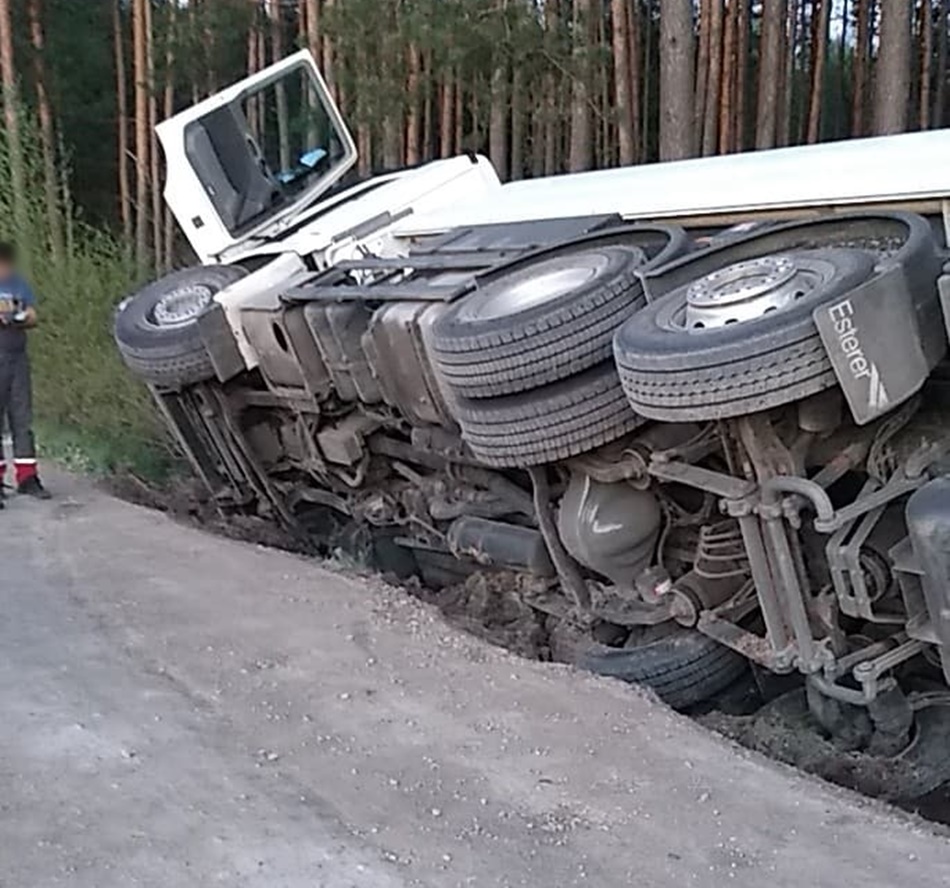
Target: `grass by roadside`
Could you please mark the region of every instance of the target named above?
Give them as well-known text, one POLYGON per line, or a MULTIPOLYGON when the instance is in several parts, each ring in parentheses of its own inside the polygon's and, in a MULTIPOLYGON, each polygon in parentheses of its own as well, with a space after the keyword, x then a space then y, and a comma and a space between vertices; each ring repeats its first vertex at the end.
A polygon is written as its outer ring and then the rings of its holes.
POLYGON ((131 472, 151 482, 162 481, 177 462, 169 439, 146 389, 126 371, 111 337, 114 307, 151 273, 135 265, 130 247, 112 233, 82 222, 66 197, 52 208, 46 204, 41 148, 32 118, 27 114, 22 115, 26 188, 19 200, 14 198, 8 153, 0 130, 0 239, 13 241, 18 247, 21 268, 38 296, 40 327, 30 335, 37 433, 43 456, 64 462, 74 469, 101 474, 131 472))
POLYGON ((175 463, 169 441, 146 389, 126 371, 111 337, 112 317, 115 304, 134 287, 138 276, 121 245, 102 232, 84 230, 72 253, 56 264, 33 261, 32 279, 39 298, 41 324, 31 340, 38 436, 44 453, 75 468, 100 474, 128 470, 148 480, 160 481, 175 463))

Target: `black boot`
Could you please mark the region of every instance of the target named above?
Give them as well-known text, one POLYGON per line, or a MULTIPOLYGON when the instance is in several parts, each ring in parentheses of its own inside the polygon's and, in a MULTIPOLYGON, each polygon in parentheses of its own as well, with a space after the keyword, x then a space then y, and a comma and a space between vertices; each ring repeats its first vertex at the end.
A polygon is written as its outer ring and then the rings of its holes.
POLYGON ((38 476, 35 475, 28 478, 19 484, 17 490, 18 494, 31 496, 41 500, 47 500, 51 499, 51 494, 45 489, 38 476))

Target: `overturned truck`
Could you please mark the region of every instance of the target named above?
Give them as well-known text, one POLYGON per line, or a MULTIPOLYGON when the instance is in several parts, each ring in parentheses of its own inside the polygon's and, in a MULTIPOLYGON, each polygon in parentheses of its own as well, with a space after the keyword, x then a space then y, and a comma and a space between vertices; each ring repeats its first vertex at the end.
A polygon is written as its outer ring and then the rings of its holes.
POLYGON ((202 263, 151 284, 119 305, 114 335, 129 367, 150 385, 168 423, 222 512, 265 515, 297 534, 366 546, 387 568, 439 586, 482 571, 506 571, 527 605, 584 633, 577 661, 595 671, 647 684, 676 707, 688 707, 715 695, 744 671, 805 675, 811 712, 824 730, 857 732, 864 747, 894 751, 911 741, 919 694, 940 693, 950 679, 950 379, 946 357, 950 278, 943 274, 950 181, 944 162, 950 134, 928 133, 501 185, 486 159, 468 155, 350 183, 355 146, 309 55, 302 52, 163 123, 158 129, 168 162, 166 199, 202 263))

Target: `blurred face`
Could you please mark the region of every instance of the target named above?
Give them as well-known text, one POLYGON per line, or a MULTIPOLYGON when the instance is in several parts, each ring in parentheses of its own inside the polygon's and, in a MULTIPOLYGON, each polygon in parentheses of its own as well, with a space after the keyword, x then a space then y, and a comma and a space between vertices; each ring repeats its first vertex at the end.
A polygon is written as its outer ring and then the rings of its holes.
POLYGON ((14 271, 14 267, 13 263, 6 259, 0 258, 0 279, 4 279, 10 277, 14 271))

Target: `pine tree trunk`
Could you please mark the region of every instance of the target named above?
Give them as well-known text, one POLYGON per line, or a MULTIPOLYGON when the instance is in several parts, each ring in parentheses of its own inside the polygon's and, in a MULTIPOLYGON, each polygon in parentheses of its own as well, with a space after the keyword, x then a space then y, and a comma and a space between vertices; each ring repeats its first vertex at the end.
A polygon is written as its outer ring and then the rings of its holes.
POLYGON ((799 3, 805 0, 788 0, 787 9, 787 20, 783 37, 783 46, 781 54, 782 64, 781 80, 778 92, 778 104, 780 111, 777 124, 777 145, 786 146, 791 143, 794 91, 795 93, 796 50, 800 33, 799 22, 799 3))
POLYGON ((636 154, 634 137, 632 89, 632 72, 630 58, 630 30, 629 13, 627 0, 611 0, 612 41, 614 68, 614 92, 617 121, 618 157, 621 166, 634 164, 636 154))
POLYGON ((356 137, 358 157, 358 164, 357 168, 360 176, 366 177, 371 174, 373 167, 372 132, 370 125, 365 121, 361 121, 357 124, 356 131, 356 137))
POLYGON ((347 106, 347 81, 346 74, 348 61, 345 52, 338 52, 336 63, 335 102, 338 108, 346 110, 347 106))
MULTIPOLYGON (((163 119, 167 120, 174 115, 175 93, 175 82, 176 42, 178 37, 177 20, 177 4, 173 3, 168 6, 168 32, 166 36, 165 69, 165 78, 163 104, 163 119)), ((165 271, 170 271, 173 265, 175 224, 173 214, 167 204, 164 208, 164 223, 162 264, 165 271)))
POLYGON ((875 132, 880 135, 904 132, 907 126, 907 98, 910 92, 911 62, 911 0, 886 0, 881 7, 880 45, 875 82, 875 132))
MULTIPOLYGON (((642 80, 641 73, 642 69, 641 28, 639 5, 639 0, 634 0, 633 6, 627 5, 628 30, 630 51, 629 59, 630 97, 631 104, 630 117, 632 121, 633 163, 639 163, 645 155, 641 150, 641 138, 644 127, 642 120, 642 104, 641 96, 642 80)), ((690 125, 693 136, 693 142, 690 146, 691 154, 695 154, 695 131, 691 121, 690 125)))
POLYGON ((544 126, 543 131, 544 153, 543 173, 547 176, 553 175, 559 171, 559 144, 558 107, 556 93, 556 79, 553 72, 548 72, 545 77, 544 104, 544 126))
POLYGON ((739 4, 738 17, 738 30, 735 111, 733 139, 734 150, 741 152, 745 150, 746 142, 746 123, 748 96, 748 76, 750 61, 751 16, 749 0, 737 0, 739 4))
POLYGON ((719 0, 699 0, 699 35, 695 77, 693 126, 694 130, 694 142, 692 147, 695 153, 701 153, 704 142, 704 134, 706 114, 706 106, 709 99, 709 85, 708 81, 710 58, 712 4, 719 0))
POLYGON ((542 77, 533 81, 529 106, 532 110, 528 118, 528 124, 530 135, 531 177, 538 178, 544 176, 545 150, 544 138, 545 134, 545 127, 543 110, 544 106, 544 82, 542 77))
POLYGON ((509 178, 513 181, 523 179, 525 171, 525 110, 524 93, 525 87, 524 72, 521 67, 516 67, 513 72, 512 83, 511 108, 511 156, 509 178))
POLYGON ((455 128, 454 139, 454 153, 461 153, 464 149, 464 108, 465 92, 463 82, 459 72, 457 69, 453 74, 455 101, 454 124, 455 128))
POLYGON ((126 244, 131 244, 133 235, 129 173, 129 133, 128 96, 123 20, 122 19, 122 0, 114 0, 113 9, 114 49, 116 74, 117 118, 118 185, 120 217, 123 225, 123 233, 126 244))
MULTIPOLYGON (((503 58, 496 58, 493 62, 491 82, 489 121, 489 156, 500 179, 504 182, 508 177, 508 118, 509 106, 507 65, 503 58)), ((496 48, 496 56, 504 51, 496 48)))
POLYGON ((158 120, 158 102, 154 48, 153 10, 151 2, 146 2, 146 58, 148 81, 148 121, 150 146, 149 151, 149 185, 151 209, 152 251, 153 264, 157 269, 163 255, 162 238, 162 199, 160 181, 160 154, 155 133, 158 120))
POLYGON ((421 157, 424 162, 433 159, 435 148, 434 119, 435 110, 434 106, 435 102, 433 78, 433 61, 431 53, 427 53, 422 59, 422 95, 421 99, 423 104, 422 137, 421 157))
POLYGON ((854 11, 857 22, 857 32, 854 45, 854 93, 851 98, 851 136, 864 136, 864 120, 867 103, 868 72, 871 44, 871 0, 854 0, 854 11))
POLYGON ((938 11, 938 20, 937 24, 938 44, 936 82, 932 123, 935 128, 943 128, 945 119, 946 83, 948 55, 948 5, 948 0, 940 0, 938 11))
MULTIPOLYGON (((256 30, 257 44, 257 58, 258 72, 268 66, 268 36, 264 21, 258 17, 256 30)), ((261 90, 253 97, 253 102, 256 106, 256 115, 260 126, 262 139, 265 125, 265 90, 261 90)))
MULTIPOLYGON (((315 29, 319 21, 319 2, 312 9, 310 0, 298 0, 297 12, 298 20, 298 43, 299 47, 310 51, 319 70, 319 52, 313 46, 311 39, 312 33, 318 33, 315 29)), ((318 116, 319 99, 312 90, 306 89, 305 99, 308 113, 307 128, 307 145, 313 145, 318 144, 320 137, 317 124, 318 116)))
POLYGON ((795 131, 796 137, 801 144, 806 141, 810 108, 812 73, 814 54, 814 4, 817 0, 799 0, 799 20, 797 26, 797 32, 800 43, 808 47, 802 54, 803 61, 802 72, 807 80, 805 84, 804 107, 800 120, 795 122, 795 131))
MULTIPOLYGON (((841 24, 838 43, 837 71, 838 75, 837 94, 835 104, 835 124, 834 139, 847 138, 850 134, 850 105, 848 99, 848 50, 853 41, 849 30, 850 18, 850 0, 841 0, 841 24)), ((832 11, 836 10, 833 5, 832 11)))
POLYGON ((556 55, 559 24, 559 0, 548 0, 544 5, 544 20, 545 32, 544 36, 545 50, 549 57, 544 78, 544 102, 543 106, 544 126, 544 175, 552 175, 558 171, 559 154, 558 147, 559 137, 558 114, 558 77, 551 59, 556 55))
POLYGON ((30 39, 33 52, 33 71, 43 159, 44 183, 44 193, 51 251, 54 261, 59 261, 62 257, 64 245, 63 240, 61 205, 59 194, 59 180, 56 164, 56 140, 51 106, 47 86, 45 62, 45 40, 41 0, 29 0, 27 7, 30 30, 30 39))
POLYGON ((395 113, 387 113, 383 123, 383 162, 387 171, 393 171, 399 169, 403 166, 402 157, 403 144, 401 120, 395 113))
POLYGON ((710 29, 709 70, 702 147, 702 155, 707 156, 715 154, 718 141, 718 129, 719 105, 721 101, 723 58, 723 0, 711 0, 710 29))
MULTIPOLYGON (((279 163, 282 170, 289 170, 292 165, 290 142, 288 101, 285 85, 279 81, 275 84, 275 91, 277 114, 279 153, 279 163)), ((265 9, 269 24, 272 57, 275 62, 281 60, 284 54, 283 43, 283 28, 284 24, 280 0, 267 0, 265 9)))
MULTIPOLYGON (((509 116, 511 99, 509 65, 507 55, 507 46, 499 39, 494 46, 492 51, 488 141, 490 158, 500 179, 505 182, 509 177, 509 116)), ((508 0, 493 0, 494 15, 503 21, 507 13, 508 0)))
POLYGON ((322 43, 320 36, 321 19, 320 14, 320 0, 302 0, 302 8, 304 19, 304 30, 306 38, 306 45, 310 50, 314 57, 318 67, 322 69, 322 43))
POLYGON ((590 69, 589 51, 591 18, 591 0, 574 0, 573 35, 572 57, 573 65, 573 80, 571 94, 571 127, 569 157, 569 169, 573 172, 587 170, 592 166, 593 155, 592 120, 589 89, 590 69))
POLYGON ((218 89, 217 68, 217 53, 216 24, 213 20, 210 3, 206 1, 201 8, 204 18, 204 34, 206 66, 206 95, 213 95, 218 89))
MULTIPOLYGON (((338 101, 336 66, 335 52, 330 34, 323 36, 322 45, 322 63, 323 67, 322 72, 325 80, 329 88, 330 94, 338 101)), ((324 10, 331 13, 335 5, 335 0, 324 0, 324 10)))
MULTIPOLYGON (((262 67, 262 61, 259 56, 260 42, 259 34, 260 26, 258 14, 259 10, 258 0, 250 0, 252 7, 251 17, 249 23, 247 42, 247 76, 251 76, 257 73, 262 67)), ((248 125, 252 134, 256 140, 260 141, 262 136, 260 106, 256 98, 252 98, 248 105, 248 125)))
POLYGON ((27 214, 26 199, 26 176, 19 113, 20 99, 14 60, 13 28, 10 5, 10 0, 0 0, 0 80, 3 90, 3 102, 6 145, 9 159, 15 230, 25 231, 27 214))
POLYGON ((738 34, 738 22, 737 17, 739 0, 731 0, 725 12, 725 23, 723 47, 722 99, 720 105, 719 134, 719 154, 730 154, 734 149, 733 135, 734 129, 736 78, 737 59, 736 54, 738 34))
POLYGON ((408 108, 406 131, 406 163, 410 166, 418 165, 421 161, 422 155, 422 136, 423 124, 421 68, 421 56, 417 47, 410 45, 407 52, 408 58, 407 98, 408 108))
POLYGON ((399 32, 398 9, 398 0, 386 0, 386 15, 384 20, 387 32, 382 41, 384 76, 388 79, 393 90, 383 111, 383 142, 384 164, 389 171, 403 167, 403 154, 405 147, 404 130, 405 103, 407 98, 406 77, 402 37, 399 32))
POLYGON ((831 0, 813 0, 812 9, 812 45, 813 51, 808 121, 806 135, 807 144, 815 144, 820 140, 821 130, 825 72, 827 58, 831 0))
POLYGON ((693 138, 692 123, 694 77, 693 72, 693 21, 691 0, 660 0, 660 114, 659 149, 661 161, 686 158, 692 155, 693 138))
MULTIPOLYGON (((192 44, 197 47, 200 43, 197 2, 188 2, 188 19, 189 37, 192 44)), ((197 65, 196 63, 192 71, 192 83, 191 96, 193 104, 197 104, 201 99, 200 88, 197 73, 197 65)), ((256 4, 258 0, 250 0, 256 4)), ((130 0, 134 4, 137 0, 130 0)))
POLYGON ((468 139, 467 150, 485 153, 483 147, 484 140, 482 122, 483 118, 482 99, 485 93, 484 85, 480 76, 474 75, 471 81, 471 87, 467 95, 466 106, 469 110, 471 121, 471 125, 468 139))
POLYGON ((594 17, 596 24, 596 33, 593 38, 593 45, 597 48, 596 82, 597 86, 595 115, 600 125, 595 127, 595 142, 594 165, 600 167, 616 165, 614 154, 615 139, 612 132, 611 110, 612 102, 608 53, 602 50, 608 45, 607 31, 604 11, 601 7, 605 0, 595 0, 596 11, 594 17))
POLYGON ((148 241, 148 202, 149 198, 148 181, 150 139, 148 129, 148 111, 147 29, 146 22, 148 0, 133 0, 133 37, 135 116, 135 155, 136 189, 135 223, 136 259, 140 266, 145 267, 147 263, 148 241))
POLYGON ((440 94, 439 139, 440 157, 445 158, 451 157, 455 153, 454 138, 455 83, 451 69, 445 75, 440 94))
POLYGON ((775 147, 777 139, 778 116, 781 111, 779 104, 779 86, 784 73, 783 54, 783 43, 787 14, 787 5, 785 0, 764 0, 763 7, 761 44, 758 76, 758 95, 756 117, 756 149, 767 149, 775 147))
MULTIPOLYGON (((357 118, 356 134, 358 157, 358 170, 361 176, 365 177, 369 176, 374 168, 373 143, 373 131, 369 111, 367 107, 367 99, 365 91, 361 91, 358 95, 356 104, 357 118)), ((359 62, 361 70, 365 72, 367 68, 366 54, 364 50, 359 52, 359 62)))
POLYGON ((641 134, 641 145, 640 152, 642 158, 650 158, 652 149, 652 135, 651 126, 653 122, 652 109, 653 86, 652 79, 653 73, 658 67, 658 61, 655 57, 653 36, 656 31, 652 23, 653 6, 651 1, 643 19, 644 23, 643 34, 643 55, 642 114, 643 124, 641 134))
POLYGON ((932 93, 931 89, 933 42, 933 29, 931 0, 921 0, 920 7, 920 25, 921 37, 920 41, 921 49, 919 121, 920 129, 925 130, 929 129, 931 125, 931 107, 932 93))
POLYGON ((356 84, 355 114, 356 120, 356 137, 358 157, 358 172, 363 177, 367 177, 374 168, 373 123, 370 106, 370 96, 366 88, 360 88, 361 84, 370 82, 372 75, 369 59, 369 48, 365 41, 361 41, 357 47, 355 56, 356 84))

